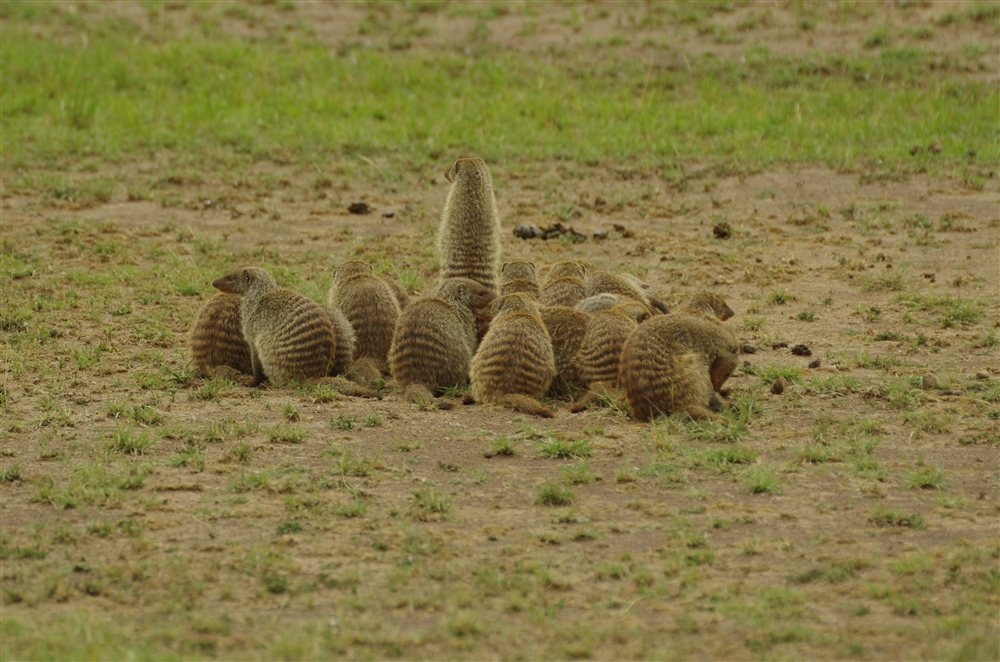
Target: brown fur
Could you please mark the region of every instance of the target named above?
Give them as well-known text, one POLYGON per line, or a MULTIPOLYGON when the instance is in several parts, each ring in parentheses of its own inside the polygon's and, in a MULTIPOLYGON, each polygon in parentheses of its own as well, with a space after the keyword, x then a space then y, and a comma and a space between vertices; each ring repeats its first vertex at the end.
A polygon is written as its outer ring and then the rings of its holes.
POLYGON ((456 160, 444 176, 452 184, 445 203, 440 225, 438 244, 441 259, 440 284, 450 278, 460 277, 469 278, 487 287, 495 296, 498 291, 497 274, 500 264, 500 223, 490 171, 481 159, 474 157, 465 157, 456 160))
POLYGON ((241 295, 240 311, 243 334, 250 349, 253 374, 252 386, 258 386, 266 376, 274 385, 293 379, 319 378, 326 375, 336 356, 336 337, 329 315, 322 307, 306 297, 289 289, 279 287, 273 277, 265 270, 255 267, 242 267, 214 281, 213 286, 222 291, 241 295))
POLYGON ((542 285, 539 295, 539 301, 542 306, 574 306, 585 297, 585 281, 588 272, 585 266, 579 262, 561 261, 554 264, 542 285))
POLYGON ((404 397, 410 401, 429 403, 434 389, 463 385, 468 382, 470 363, 476 347, 475 311, 484 307, 493 297, 488 288, 470 279, 454 278, 445 281, 433 295, 417 298, 402 313, 396 328, 389 354, 389 363, 397 383, 404 388, 404 397))
POLYGON ((640 324, 652 316, 652 310, 644 304, 626 299, 626 301, 606 310, 593 314, 589 322, 577 357, 582 377, 588 391, 584 397, 573 406, 572 411, 576 412, 581 411, 597 400, 599 395, 607 395, 620 386, 619 372, 622 349, 627 339, 640 324))
POLYGON ((557 374, 550 389, 550 393, 572 391, 586 386, 577 357, 585 335, 591 315, 569 306, 548 306, 540 308, 540 315, 549 333, 552 343, 557 374))
POLYGON ((615 306, 631 299, 617 294, 607 293, 602 293, 596 295, 588 296, 577 303, 575 307, 580 310, 591 314, 607 310, 615 306))
POLYGON ((722 297, 708 292, 699 292, 688 297, 676 311, 692 314, 700 314, 716 318, 721 321, 726 321, 734 316, 734 312, 722 297))
POLYGON ((360 383, 370 383, 379 377, 387 368, 387 358, 393 335, 400 312, 398 300, 387 281, 374 273, 372 266, 362 261, 352 260, 343 263, 335 269, 331 286, 327 298, 328 308, 341 310, 353 329, 355 336, 354 360, 349 371, 350 376, 360 383))
POLYGON ((716 393, 738 365, 739 345, 734 333, 717 320, 705 316, 676 312, 669 315, 655 317, 640 325, 626 341, 621 358, 621 379, 634 419, 648 421, 661 414, 683 411, 696 419, 722 419, 715 412, 721 409, 723 404, 716 393))
POLYGON ((490 327, 471 363, 471 399, 480 402, 499 404, 522 412, 550 418, 553 413, 539 402, 548 390, 556 372, 551 338, 540 316, 537 304, 524 294, 516 293, 497 298, 483 310, 484 315, 490 319, 490 327))
POLYGON ((501 285, 500 294, 504 295, 519 292, 527 294, 537 301, 539 294, 539 287, 534 263, 522 260, 517 260, 504 264, 501 270, 501 285))
POLYGON ((336 341, 336 352, 334 360, 330 367, 330 376, 345 374, 353 363, 356 340, 352 326, 343 313, 339 308, 332 308, 328 305, 326 309, 334 329, 336 341))
POLYGON ((240 312, 240 296, 233 294, 221 293, 208 301, 202 308, 188 336, 187 342, 192 365, 199 374, 208 375, 212 369, 225 366, 235 369, 238 373, 249 374, 253 372, 249 347, 243 336, 240 312))

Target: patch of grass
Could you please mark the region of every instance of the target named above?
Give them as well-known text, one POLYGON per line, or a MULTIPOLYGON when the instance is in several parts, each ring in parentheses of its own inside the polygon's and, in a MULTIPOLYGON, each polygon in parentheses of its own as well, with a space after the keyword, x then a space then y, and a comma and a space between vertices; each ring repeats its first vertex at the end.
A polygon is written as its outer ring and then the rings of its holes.
POLYGON ((913 489, 934 489, 941 490, 945 481, 944 476, 944 470, 940 467, 925 466, 914 470, 905 472, 903 476, 906 487, 913 489))
POLYGON ((919 513, 905 513, 879 505, 871 510, 868 517, 868 521, 880 527, 906 527, 918 529, 925 529, 923 518, 919 513))
POLYGON ((600 477, 591 471, 588 463, 584 462, 579 464, 560 467, 563 474, 563 480, 570 484, 585 484, 600 480, 600 477))
POLYGON ((536 447, 540 456, 548 458, 577 459, 582 459, 588 457, 592 454, 591 441, 588 439, 578 439, 550 438, 545 441, 537 443, 536 447))
POLYGON ((773 305, 784 305, 794 300, 794 296, 785 290, 772 290, 767 297, 768 302, 773 305))
POLYGON ((428 487, 414 491, 413 500, 411 507, 411 513, 415 520, 425 521, 444 518, 452 507, 452 499, 446 496, 436 487, 428 487))
POLYGON ((559 506, 572 505, 575 501, 575 494, 572 488, 567 484, 560 482, 545 480, 538 487, 538 496, 536 502, 541 505, 559 506))
POLYGON ((781 488, 781 481, 773 468, 767 465, 761 464, 752 467, 745 471, 741 477, 742 481, 747 489, 752 494, 771 494, 780 492, 781 488))
POLYGON ((517 454, 517 449, 513 440, 508 437, 503 436, 490 441, 489 446, 488 456, 499 455, 511 457, 517 454))
POLYGON ((295 422, 299 421, 300 415, 298 411, 290 401, 286 401, 281 406, 282 413, 286 421, 291 422, 295 422))
POLYGON ((117 453, 133 455, 142 455, 151 447, 156 443, 156 439, 151 439, 145 431, 138 430, 132 426, 119 426, 113 434, 111 439, 106 446, 107 450, 113 453, 117 453))
POLYGON ((330 427, 343 430, 353 430, 358 421, 357 417, 340 415, 335 418, 330 418, 330 427))
POLYGON ((268 441, 272 443, 301 443, 305 438, 305 434, 301 428, 295 425, 288 423, 280 423, 267 432, 268 441))
POLYGON ((396 450, 400 452, 411 452, 422 447, 422 442, 418 439, 412 438, 410 439, 393 439, 393 445, 396 450))

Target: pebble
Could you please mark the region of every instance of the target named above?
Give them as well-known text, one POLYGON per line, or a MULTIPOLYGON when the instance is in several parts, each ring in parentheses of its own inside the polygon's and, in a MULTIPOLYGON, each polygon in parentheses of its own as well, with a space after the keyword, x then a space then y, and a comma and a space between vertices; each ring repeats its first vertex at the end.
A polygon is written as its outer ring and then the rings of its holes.
POLYGON ((780 343, 775 343, 771 346, 773 350, 789 347, 787 342, 778 342, 780 343))
POLYGON ((785 381, 782 376, 778 376, 771 384, 771 393, 777 395, 782 394, 785 388, 785 381))
POLYGON ((747 344, 743 344, 740 348, 741 353, 746 354, 755 354, 757 350, 755 346, 747 344))
POLYGON ((791 352, 793 355, 802 356, 812 356, 812 351, 805 344, 799 344, 792 347, 791 352))
POLYGON ((816 369, 820 367, 821 365, 821 361, 820 359, 816 359, 808 364, 809 369, 816 369))
POLYGON ((978 371, 975 376, 976 376, 976 379, 981 380, 986 380, 990 379, 991 375, 986 371, 978 371))
POLYGON ((714 226, 713 231, 714 236, 720 239, 727 239, 732 236, 732 232, 730 224, 723 220, 714 226))
POLYGON ((607 232, 604 230, 598 230, 593 233, 593 238, 598 241, 601 241, 607 239, 607 232))
POLYGON ((394 210, 386 210, 381 213, 382 217, 387 218, 392 218, 396 215, 394 210))
POLYGON ((353 214, 368 214, 371 210, 368 204, 362 201, 356 201, 349 204, 348 211, 353 214))
POLYGON ((529 239, 534 238, 534 234, 531 226, 524 224, 519 224, 514 228, 513 232, 514 236, 524 239, 529 239))

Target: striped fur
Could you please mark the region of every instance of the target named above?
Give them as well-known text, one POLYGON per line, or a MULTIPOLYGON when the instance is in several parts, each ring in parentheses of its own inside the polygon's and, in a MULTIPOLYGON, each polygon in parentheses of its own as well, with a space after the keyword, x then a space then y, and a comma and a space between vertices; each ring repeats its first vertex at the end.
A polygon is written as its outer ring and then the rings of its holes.
POLYGON ((620 378, 634 419, 648 421, 661 414, 683 411, 697 419, 720 419, 714 412, 722 408, 722 401, 715 394, 738 365, 739 345, 734 334, 720 322, 702 315, 674 313, 655 317, 641 324, 629 337, 622 350, 620 378))
MULTIPOLYGON (((493 298, 487 287, 469 279, 455 278, 444 282, 432 296, 424 296, 413 301, 402 313, 397 324, 389 353, 389 363, 397 384, 404 387, 415 384, 424 385, 431 391, 435 389, 467 384, 470 364, 476 345, 475 311, 483 307, 493 298)), ((423 395, 424 391, 412 390, 414 394, 423 395)))
POLYGON ((541 287, 539 295, 539 301, 542 306, 574 306, 584 297, 587 269, 582 263, 569 261, 560 261, 553 265, 541 287))
POLYGON ((577 356, 580 349, 591 317, 589 314, 572 307, 564 306, 548 306, 540 308, 540 315, 552 341, 555 365, 557 373, 550 388, 550 393, 571 391, 586 386, 577 356))
POLYGON ((501 279, 500 294, 504 295, 518 292, 525 293, 537 301, 540 291, 534 263, 523 260, 516 260, 504 264, 501 270, 501 279))
POLYGON ((188 336, 187 342, 192 365, 201 374, 208 374, 211 368, 222 366, 228 366, 242 373, 249 374, 253 372, 249 347, 243 336, 240 312, 240 296, 232 294, 221 293, 208 301, 202 308, 188 336))
POLYGON ((594 314, 590 319, 578 355, 583 380, 589 387, 600 382, 614 387, 619 385, 619 368, 622 348, 629 336, 642 322, 650 317, 651 313, 648 307, 638 302, 628 301, 594 314))
POLYGON ((474 157, 456 159, 445 176, 452 184, 443 209, 438 238, 438 247, 441 258, 440 284, 450 278, 460 277, 469 278, 483 284, 495 295, 498 291, 497 274, 500 263, 500 223, 490 171, 481 159, 474 157))
POLYGON ((726 321, 734 316, 734 312, 722 297, 708 292, 699 292, 688 297, 676 311, 694 314, 701 314, 716 318, 720 321, 726 321))
POLYGON ((314 301, 294 291, 279 287, 273 277, 263 269, 252 267, 242 267, 213 282, 213 286, 224 292, 240 294, 243 335, 249 344, 254 377, 251 385, 258 386, 266 376, 274 385, 290 380, 318 378, 327 375, 336 355, 336 337, 328 313, 314 301))
POLYGON ((326 309, 331 321, 334 330, 336 342, 336 351, 334 360, 330 367, 329 375, 333 376, 345 373, 353 363, 356 340, 353 328, 342 311, 338 308, 333 308, 328 305, 326 309))
POLYGON ((353 260, 345 262, 335 269, 327 300, 328 309, 339 309, 350 323, 355 335, 354 361, 372 365, 376 374, 365 374, 362 378, 366 381, 379 377, 377 373, 387 369, 387 359, 395 328, 400 312, 397 296, 386 280, 376 275, 370 265, 362 261, 353 260))
POLYGON ((551 412, 538 402, 547 392, 556 373, 551 339, 539 313, 537 304, 524 294, 516 293, 497 298, 484 311, 491 319, 490 327, 472 360, 470 371, 472 397, 475 401, 499 404, 541 416, 551 416, 551 412))

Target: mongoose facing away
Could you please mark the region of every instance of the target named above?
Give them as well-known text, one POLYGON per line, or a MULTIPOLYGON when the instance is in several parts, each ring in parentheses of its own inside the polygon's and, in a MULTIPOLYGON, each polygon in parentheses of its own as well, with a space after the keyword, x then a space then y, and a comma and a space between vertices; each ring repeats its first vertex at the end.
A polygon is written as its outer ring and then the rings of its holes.
POLYGON ((469 378, 469 368, 477 342, 475 313, 489 303, 493 296, 487 287, 473 280, 464 278, 452 278, 443 282, 432 295, 416 298, 402 313, 398 321, 389 354, 390 367, 398 385, 404 388, 404 397, 413 402, 430 403, 435 389, 466 384, 469 378))
POLYGON ((620 295, 634 299, 663 313, 669 313, 670 309, 664 303, 649 292, 649 285, 631 274, 615 272, 604 270, 596 270, 589 275, 586 281, 585 293, 586 297, 607 293, 620 295))
POLYGON ((292 290, 280 287, 268 272, 258 267, 242 267, 214 281, 213 286, 223 292, 241 295, 240 310, 242 331, 250 350, 253 378, 250 386, 258 386, 266 376, 274 385, 293 379, 319 378, 326 375, 336 356, 336 343, 333 326, 326 311, 314 301, 292 290))
POLYGON ((370 383, 379 378, 387 368, 387 357, 400 311, 398 299, 386 280, 376 275, 371 265, 360 260, 351 260, 343 263, 334 270, 333 279, 327 298, 328 309, 339 309, 350 323, 355 335, 354 360, 349 372, 351 377, 360 383, 370 383))
POLYGON ((451 184, 442 215, 438 238, 438 247, 441 257, 440 284, 450 278, 461 277, 470 278, 488 287, 495 296, 498 292, 497 275, 500 264, 500 221, 490 172, 484 161, 475 157, 464 157, 456 160, 444 176, 451 184))
POLYGON ((336 352, 334 360, 330 367, 329 375, 339 375, 348 371, 353 363, 356 340, 352 326, 341 310, 327 305, 326 309, 334 329, 336 342, 336 352))
POLYGON ((550 394, 555 395, 569 393, 586 386, 577 357, 582 344, 591 315, 576 308, 565 306, 543 306, 538 310, 552 341, 555 365, 557 373, 550 388, 550 394))
POLYGON ((527 294, 537 301, 540 289, 537 279, 535 266, 533 262, 521 260, 504 263, 501 269, 501 276, 500 295, 504 295, 519 292, 527 294))
POLYGON ((243 336, 240 312, 240 297, 234 294, 220 293, 211 299, 202 307, 194 324, 188 335, 187 342, 192 365, 199 374, 208 375, 214 368, 225 366, 232 368, 241 373, 249 374, 253 372, 249 347, 243 336))
POLYGON ((586 297, 580 301, 574 306, 578 309, 591 314, 607 310, 619 304, 632 299, 621 295, 609 293, 602 293, 586 297))
POLYGON ((494 299, 482 312, 490 319, 489 329, 472 360, 470 369, 471 387, 471 399, 478 402, 499 404, 521 412, 551 418, 554 413, 539 402, 548 390, 556 372, 551 339, 541 318, 537 304, 524 293, 514 293, 494 299))
POLYGON ((734 311, 730 308, 722 297, 708 292, 700 292, 692 295, 683 301, 680 307, 676 309, 679 312, 708 315, 721 321, 725 321, 733 317, 734 311))
POLYGON ((539 295, 539 303, 544 306, 574 306, 585 297, 585 282, 588 272, 586 267, 579 262, 567 261, 559 261, 553 265, 542 285, 539 295))
POLYGON ((716 393, 738 365, 739 345, 734 333, 717 320, 700 315, 673 313, 648 319, 630 335, 622 350, 620 376, 633 417, 641 421, 649 421, 658 415, 682 411, 697 419, 722 419, 715 412, 724 406, 716 393))

